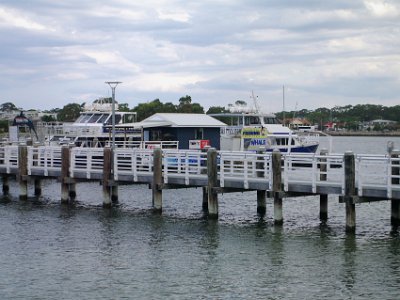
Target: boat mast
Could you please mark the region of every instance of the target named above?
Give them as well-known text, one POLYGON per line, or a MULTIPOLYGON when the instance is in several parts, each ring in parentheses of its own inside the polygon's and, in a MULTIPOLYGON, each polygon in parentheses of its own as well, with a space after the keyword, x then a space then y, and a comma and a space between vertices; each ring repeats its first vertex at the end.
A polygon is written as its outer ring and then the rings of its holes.
POLYGON ((285 89, 284 84, 282 88, 283 94, 283 126, 285 126, 285 89))
POLYGON ((252 97, 256 111, 256 113, 260 114, 261 112, 259 105, 257 100, 258 96, 257 97, 254 95, 254 91, 252 89, 252 97))

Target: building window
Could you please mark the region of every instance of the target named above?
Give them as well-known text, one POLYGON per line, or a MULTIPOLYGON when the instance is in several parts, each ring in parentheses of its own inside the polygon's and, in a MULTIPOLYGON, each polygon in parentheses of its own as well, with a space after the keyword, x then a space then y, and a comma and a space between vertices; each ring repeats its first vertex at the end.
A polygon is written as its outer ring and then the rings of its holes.
POLYGON ((195 131, 195 138, 196 140, 200 140, 204 139, 204 132, 203 128, 196 128, 195 131))

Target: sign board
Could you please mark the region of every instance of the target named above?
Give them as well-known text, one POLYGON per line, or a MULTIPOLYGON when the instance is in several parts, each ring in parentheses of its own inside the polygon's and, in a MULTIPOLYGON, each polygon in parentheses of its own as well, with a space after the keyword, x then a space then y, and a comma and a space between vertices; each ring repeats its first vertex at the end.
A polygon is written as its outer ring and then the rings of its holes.
POLYGON ((241 136, 244 150, 249 151, 256 151, 260 149, 260 147, 264 148, 268 148, 269 146, 268 141, 269 143, 268 136, 268 132, 266 128, 260 127, 246 127, 242 129, 241 136))
POLYGON ((18 134, 18 126, 9 126, 9 138, 10 142, 18 142, 19 139, 18 134))

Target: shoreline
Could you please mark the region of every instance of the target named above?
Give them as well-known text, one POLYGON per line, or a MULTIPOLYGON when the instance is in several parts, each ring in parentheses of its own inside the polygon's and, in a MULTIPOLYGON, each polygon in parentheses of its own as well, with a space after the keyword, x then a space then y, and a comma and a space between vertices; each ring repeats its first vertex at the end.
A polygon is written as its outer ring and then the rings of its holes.
POLYGON ((333 131, 329 132, 323 132, 327 134, 327 135, 334 136, 363 136, 382 137, 400 137, 400 131, 390 132, 372 132, 354 131, 333 131))

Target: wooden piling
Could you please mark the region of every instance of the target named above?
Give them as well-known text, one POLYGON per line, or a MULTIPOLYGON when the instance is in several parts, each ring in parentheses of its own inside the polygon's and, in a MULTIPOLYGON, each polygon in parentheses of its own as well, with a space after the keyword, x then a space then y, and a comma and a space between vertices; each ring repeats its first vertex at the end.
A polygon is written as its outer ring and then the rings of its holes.
MULTIPOLYGON (((328 217, 328 195, 326 194, 321 194, 319 195, 320 199, 320 220, 323 221, 327 221, 328 217)), ((327 173, 326 175, 327 167, 327 159, 325 158, 321 158, 320 161, 320 181, 326 181, 327 179, 327 173)), ((320 154, 321 156, 325 156, 329 153, 327 149, 321 149, 320 154)))
POLYGON ((27 145, 25 144, 20 144, 18 148, 18 162, 19 166, 18 171, 18 180, 20 189, 19 198, 20 199, 22 200, 26 200, 28 196, 28 182, 27 178, 28 172, 28 156, 27 145))
MULTIPOLYGON (((392 186, 393 185, 398 185, 400 184, 400 180, 398 176, 400 175, 400 163, 398 160, 400 156, 400 150, 395 149, 391 153, 391 158, 395 160, 392 161, 391 174, 396 177, 391 179, 392 186)), ((400 225, 400 201, 398 200, 392 199, 391 202, 391 224, 396 230, 400 225)))
MULTIPOLYGON (((265 190, 257 190, 257 214, 262 217, 265 216, 266 212, 266 194, 267 194, 265 190)), ((256 170, 257 168, 257 177, 263 178, 264 176, 264 167, 265 169, 264 159, 261 155, 265 153, 266 152, 262 149, 261 149, 256 152, 261 156, 257 156, 256 170)))
POLYGON ((69 185, 70 161, 70 147, 67 145, 63 145, 61 149, 61 158, 62 162, 61 167, 61 203, 68 203, 70 198, 69 197, 69 185))
POLYGON ((355 194, 355 157, 353 152, 349 151, 344 153, 344 165, 345 187, 344 196, 346 208, 346 232, 354 233, 356 228, 356 214, 354 198, 355 194))
POLYGON ((111 168, 112 170, 112 151, 111 147, 107 146, 105 146, 103 150, 103 177, 102 181, 103 197, 103 207, 110 207, 111 205, 111 196, 110 192, 111 192, 110 182, 112 173, 111 168))
MULTIPOLYGON (((203 212, 208 212, 208 192, 207 187, 202 187, 202 208, 203 212)), ((207 153, 210 146, 205 146, 200 152, 207 153)), ((201 170, 202 174, 207 174, 207 169, 203 169, 201 170)))
POLYGON ((152 193, 152 201, 153 209, 157 212, 161 212, 162 210, 162 185, 163 181, 162 172, 162 151, 160 147, 156 147, 153 152, 153 172, 152 193))
POLYGON ((273 185, 272 189, 274 200, 274 223, 278 225, 284 224, 283 223, 283 214, 282 191, 282 183, 281 160, 281 154, 278 150, 274 150, 272 154, 272 161, 273 181, 273 185))
MULTIPOLYGON (((37 197, 41 196, 42 193, 41 180, 39 177, 35 177, 34 180, 34 195, 37 197)), ((32 145, 36 148, 38 148, 40 144, 41 143, 36 142, 32 145)), ((34 160, 37 160, 38 156, 36 153, 34 156, 34 160)))
POLYGON ((208 194, 208 217, 214 219, 218 218, 218 193, 213 189, 218 186, 218 177, 217 152, 215 148, 209 148, 207 154, 207 166, 208 184, 207 188, 208 194))

